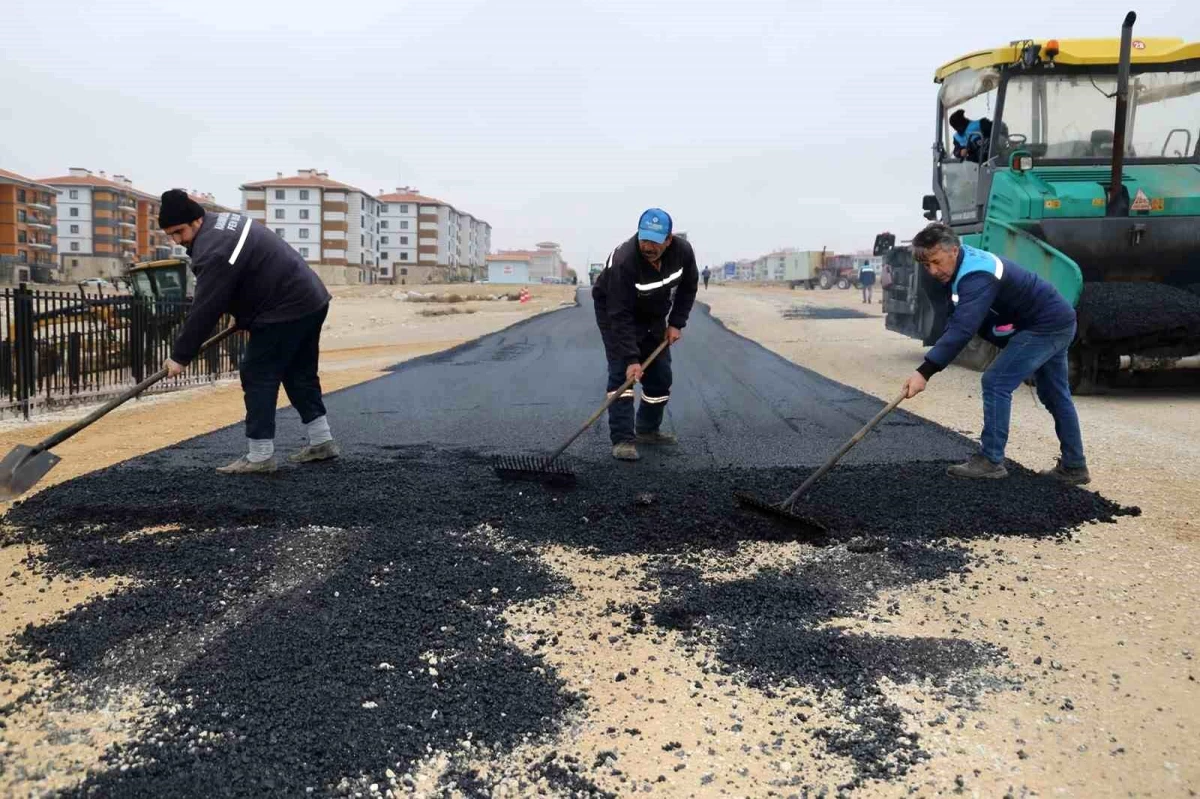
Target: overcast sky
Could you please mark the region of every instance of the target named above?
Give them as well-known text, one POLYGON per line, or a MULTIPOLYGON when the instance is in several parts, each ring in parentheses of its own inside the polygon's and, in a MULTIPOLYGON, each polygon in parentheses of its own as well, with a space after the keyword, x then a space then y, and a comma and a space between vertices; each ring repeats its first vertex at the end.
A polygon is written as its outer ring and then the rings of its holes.
MULTIPOLYGON (((1130 0, 1083 3, 1019 1, 998 6, 928 2, 628 0, 424 0, 417 2, 210 0, 203 2, 39 2, 7 3, 0 61, 0 166, 35 178, 63 174, 73 165, 128 175, 147 192, 178 186, 213 192, 226 205, 240 206, 239 184, 311 166, 372 193, 407 183, 492 223, 494 248, 521 247, 548 239, 560 242, 574 267, 596 260, 632 233, 642 208, 660 205, 687 231, 702 264, 753 256, 783 246, 848 250, 869 247, 876 232, 888 229, 907 239, 922 223, 920 201, 929 190, 935 66, 966 52, 1029 37, 1116 36, 1130 0)), ((1136 33, 1200 39, 1200 4, 1194 0, 1156 0, 1141 10, 1136 33)))

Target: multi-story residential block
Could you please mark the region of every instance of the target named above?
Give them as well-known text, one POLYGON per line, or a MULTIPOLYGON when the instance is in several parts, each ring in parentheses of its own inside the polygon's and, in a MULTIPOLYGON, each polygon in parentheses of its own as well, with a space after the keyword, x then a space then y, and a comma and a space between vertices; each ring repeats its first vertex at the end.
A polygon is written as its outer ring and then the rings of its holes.
POLYGON ((168 257, 172 250, 171 241, 157 226, 159 197, 136 189, 130 179, 122 175, 107 176, 102 170, 97 175, 84 168, 71 168, 68 175, 40 180, 59 191, 58 235, 60 263, 64 280, 74 281, 90 277, 119 277, 129 263, 168 257))
POLYGON ((491 226, 486 222, 461 211, 444 201, 423 195, 412 187, 399 187, 395 192, 376 196, 380 206, 380 266, 382 278, 406 283, 459 278, 482 277, 486 266, 486 258, 491 246, 491 226))
POLYGON ((361 189, 330 179, 327 172, 304 168, 291 178, 277 172, 277 178, 241 185, 243 208, 250 217, 272 229, 300 253, 309 263, 358 268, 362 282, 374 282, 379 262, 379 202, 361 189))
POLYGON ((48 185, 0 168, 0 281, 17 283, 32 280, 48 280, 57 269, 57 236, 55 219, 58 190, 48 185))

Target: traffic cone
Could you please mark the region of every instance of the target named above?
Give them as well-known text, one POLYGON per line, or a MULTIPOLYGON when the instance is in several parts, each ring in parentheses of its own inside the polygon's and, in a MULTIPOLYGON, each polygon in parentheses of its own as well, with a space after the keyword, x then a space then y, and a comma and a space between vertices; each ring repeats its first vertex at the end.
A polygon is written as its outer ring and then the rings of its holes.
POLYGON ((528 289, 523 287, 520 293, 519 302, 522 303, 526 303, 530 301, 531 297, 528 289))

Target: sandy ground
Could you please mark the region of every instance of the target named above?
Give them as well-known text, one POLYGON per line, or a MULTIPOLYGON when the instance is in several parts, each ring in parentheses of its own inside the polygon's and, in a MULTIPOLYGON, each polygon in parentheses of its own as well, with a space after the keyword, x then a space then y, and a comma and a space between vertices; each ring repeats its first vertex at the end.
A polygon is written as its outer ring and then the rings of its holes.
MULTIPOLYGON (((975 546, 989 561, 971 576, 979 590, 944 594, 937 584, 921 584, 880 600, 880 607, 897 600, 903 612, 889 616, 889 635, 963 635, 1008 649, 1004 675, 1024 684, 1020 690, 984 692, 969 709, 948 705, 921 686, 896 686, 892 697, 925 732, 921 743, 935 756, 896 783, 874 784, 860 795, 940 795, 1187 796, 1200 787, 1200 704, 1195 669, 1197 582, 1200 496, 1193 477, 1200 391, 1084 397, 1078 401, 1096 489, 1117 500, 1143 507, 1142 517, 1088 528, 1063 545, 1004 539, 975 546)), ((610 770, 589 774, 605 790, 688 796, 791 795, 788 779, 801 774, 806 787, 826 786, 832 796, 850 769, 784 722, 809 698, 801 688, 771 695, 726 683, 707 668, 715 655, 667 630, 631 637, 618 628, 614 606, 632 600, 649 607, 658 595, 642 583, 652 564, 640 556, 607 557, 551 546, 541 553, 546 563, 575 586, 551 607, 516 604, 506 614, 513 642, 532 648, 550 616, 564 643, 546 657, 572 689, 588 695, 586 711, 557 741, 534 742, 511 758, 478 757, 476 768, 516 775, 520 761, 554 748, 574 753, 588 764, 610 752, 620 755, 610 770), (762 746, 782 732, 794 754, 784 758, 762 746)), ((783 312, 799 304, 862 309, 854 293, 715 287, 699 295, 730 328, 803 365, 887 400, 922 358, 920 343, 885 331, 877 305, 866 319, 784 319, 783 312)), ((463 303, 477 314, 422 318, 427 305, 398 302, 378 286, 340 291, 326 331, 323 379, 330 390, 372 378, 387 364, 450 346, 554 306, 572 293, 567 287, 535 287, 535 305, 463 303)), ((138 697, 117 697, 102 717, 38 703, 0 728, 1 793, 31 786, 21 775, 34 773, 38 792, 71 785, 82 768, 96 767, 106 744, 136 734, 138 697)), ((239 421, 242 410, 237 386, 221 386, 167 397, 118 413, 60 450, 66 459, 47 479, 46 485, 239 421)), ((119 589, 118 583, 48 581, 27 570, 24 547, 0 548, 0 636, 46 620, 92 595, 119 589)), ((978 374, 954 368, 938 376, 910 410, 970 436, 979 433, 978 374)), ((1049 416, 1023 391, 1015 402, 1010 457, 1029 466, 1050 465, 1056 449, 1049 416)), ((724 556, 708 580, 730 579, 771 564, 787 567, 810 555, 802 545, 755 542, 724 556)), ((33 668, 20 682, 2 686, 0 708, 25 690, 43 690, 47 676, 33 668)), ((54 427, 0 429, 0 447, 36 439, 54 427)), ((418 778, 418 793, 430 793, 445 759, 434 752, 418 778)), ((878 623, 859 617, 830 622, 873 633, 878 623)), ((826 723, 818 707, 808 709, 813 724, 826 723)))

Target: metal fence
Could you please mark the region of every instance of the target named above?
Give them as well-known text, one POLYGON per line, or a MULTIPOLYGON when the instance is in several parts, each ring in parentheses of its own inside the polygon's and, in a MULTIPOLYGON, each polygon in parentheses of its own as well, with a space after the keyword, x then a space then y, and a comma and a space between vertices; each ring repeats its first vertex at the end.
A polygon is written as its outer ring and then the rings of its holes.
MULTIPOLYGON (((49 290, 33 291, 22 283, 17 289, 0 289, 0 417, 21 414, 27 419, 36 411, 115 396, 160 369, 190 308, 191 301, 160 301, 125 295, 108 295, 49 290)), ((160 381, 150 391, 167 391, 212 381, 234 374, 245 345, 244 334, 234 335, 198 357, 179 378, 160 381)))

